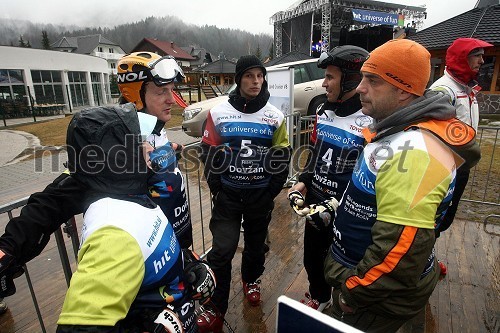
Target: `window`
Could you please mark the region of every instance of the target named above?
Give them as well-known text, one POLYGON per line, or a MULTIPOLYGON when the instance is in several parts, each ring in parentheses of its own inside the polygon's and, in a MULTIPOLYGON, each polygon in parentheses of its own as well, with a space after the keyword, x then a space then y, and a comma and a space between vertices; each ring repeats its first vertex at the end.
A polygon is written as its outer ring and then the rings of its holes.
MULTIPOLYGON (((477 80, 483 91, 490 91, 494 70, 495 60, 496 60, 494 56, 487 56, 485 57, 484 58, 484 63, 480 68, 477 80)), ((495 87, 492 88, 495 89, 495 87)))
POLYGON ((116 69, 116 63, 112 62, 110 64, 110 68, 112 69, 116 69))
POLYGON ((101 81, 101 74, 92 72, 90 73, 91 77, 91 81, 93 94, 94 102, 97 105, 102 105, 103 103, 103 97, 101 81))
POLYGON ((26 88, 24 84, 23 71, 14 69, 0 69, 0 100, 8 100, 21 101, 25 104, 27 102, 26 95, 27 97, 26 88))
POLYGON ((295 65, 294 72, 294 84, 297 84, 305 82, 310 81, 308 74, 305 67, 302 65, 295 65))
POLYGON ((9 70, 9 75, 11 84, 12 83, 23 83, 24 81, 23 77, 22 70, 9 70))
POLYGON ((60 71, 52 71, 36 70, 32 70, 31 72, 34 88, 35 99, 37 104, 63 104, 64 102, 62 80, 62 75, 60 71))
POLYGON ((72 103, 75 106, 84 106, 89 105, 88 95, 86 81, 86 72, 68 72, 69 85, 72 103))
POLYGON ((98 52, 103 52, 103 48, 102 47, 98 47, 98 52))
POLYGON ((109 48, 109 53, 114 53, 114 49, 113 48, 109 48))
POLYGON ((324 79, 325 75, 325 70, 318 67, 315 61, 314 63, 309 63, 305 64, 305 65, 309 71, 310 74, 312 78, 310 79, 313 80, 324 79))

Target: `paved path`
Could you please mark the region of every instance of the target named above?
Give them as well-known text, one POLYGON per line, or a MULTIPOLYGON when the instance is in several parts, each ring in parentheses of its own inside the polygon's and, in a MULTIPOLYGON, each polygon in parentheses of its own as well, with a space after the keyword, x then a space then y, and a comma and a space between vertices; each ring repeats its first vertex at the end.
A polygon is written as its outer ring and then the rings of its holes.
MULTIPOLYGON (((63 164, 67 159, 66 153, 61 153, 58 151, 46 151, 43 157, 21 161, 18 157, 25 149, 40 146, 39 140, 28 133, 10 130, 0 130, 0 142, 3 144, 0 147, 0 206, 8 203, 28 196, 32 193, 42 190, 65 169, 63 164)), ((173 142, 179 143, 185 145, 199 141, 199 138, 194 138, 185 134, 180 127, 167 129, 169 139, 173 142)))

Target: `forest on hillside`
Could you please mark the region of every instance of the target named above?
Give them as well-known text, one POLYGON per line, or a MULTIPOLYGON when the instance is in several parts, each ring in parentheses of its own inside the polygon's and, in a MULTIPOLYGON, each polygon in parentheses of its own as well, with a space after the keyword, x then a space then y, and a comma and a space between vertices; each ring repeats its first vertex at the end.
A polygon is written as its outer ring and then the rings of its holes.
POLYGON ((69 26, 37 23, 21 20, 4 19, 0 20, 0 45, 21 46, 26 46, 34 48, 43 48, 43 32, 46 32, 49 43, 53 43, 64 36, 68 37, 101 34, 108 39, 120 45, 127 53, 144 38, 157 38, 158 40, 171 41, 182 47, 187 46, 202 47, 212 54, 214 58, 218 57, 219 53, 223 52, 228 59, 235 59, 244 54, 257 54, 263 58, 272 53, 272 46, 273 36, 265 34, 255 34, 237 29, 221 28, 207 25, 201 26, 186 23, 174 16, 167 16, 163 17, 149 17, 136 22, 118 25, 112 28, 69 26))

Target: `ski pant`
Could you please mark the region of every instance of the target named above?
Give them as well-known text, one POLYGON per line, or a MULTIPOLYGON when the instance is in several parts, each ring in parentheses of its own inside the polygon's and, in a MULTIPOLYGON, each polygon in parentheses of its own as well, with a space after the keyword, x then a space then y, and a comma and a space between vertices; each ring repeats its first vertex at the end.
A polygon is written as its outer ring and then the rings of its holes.
POLYGON ((244 248, 242 254, 241 275, 244 282, 254 282, 261 276, 264 270, 265 256, 264 246, 271 217, 271 213, 274 206, 273 198, 266 189, 255 189, 239 190, 223 187, 214 198, 214 205, 209 226, 213 237, 212 249, 207 256, 207 260, 216 277, 216 288, 212 300, 222 314, 227 311, 231 280, 232 260, 236 252, 240 235, 240 229, 243 221, 244 248))
POLYGON ((331 232, 331 228, 323 230, 317 230, 305 220, 304 247, 304 266, 308 275, 309 287, 309 292, 312 298, 317 300, 321 303, 327 302, 331 297, 331 288, 325 280, 324 273, 324 261, 328 253, 328 250, 332 240, 331 232))
MULTIPOLYGON (((325 281, 324 272, 324 261, 328 253, 328 250, 332 241, 332 231, 330 226, 323 230, 318 230, 306 221, 304 221, 305 225, 304 240, 304 266, 308 276, 309 286, 309 292, 312 298, 317 300, 321 303, 327 302, 331 297, 332 287, 325 281)), ((324 200, 317 197, 310 193, 306 199, 306 204, 318 203, 324 200)))

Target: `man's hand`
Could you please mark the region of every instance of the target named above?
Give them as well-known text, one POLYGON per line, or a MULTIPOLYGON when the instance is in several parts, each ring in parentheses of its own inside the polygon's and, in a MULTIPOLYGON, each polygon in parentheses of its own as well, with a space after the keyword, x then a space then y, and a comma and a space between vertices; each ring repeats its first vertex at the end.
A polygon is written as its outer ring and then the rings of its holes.
POLYGON ((288 193, 288 200, 290 201, 290 205, 298 215, 302 217, 306 215, 309 211, 308 207, 304 206, 305 202, 304 196, 306 191, 305 183, 299 182, 292 187, 291 187, 288 193))
POLYGON ((322 202, 317 204, 313 204, 309 206, 309 211, 306 216, 306 220, 314 227, 318 230, 323 230, 329 225, 330 221, 334 218, 336 210, 339 206, 339 202, 333 197, 322 202))
POLYGON ((198 300, 201 305, 202 305, 209 301, 214 292, 216 285, 216 281, 214 273, 206 263, 199 261, 188 263, 184 270, 184 280, 187 284, 186 288, 190 288, 193 300, 198 300))
POLYGON ((184 332, 181 320, 178 318, 177 314, 168 308, 165 308, 158 316, 154 321, 157 325, 153 332, 162 332, 171 333, 180 332, 184 332))
POLYGON ((208 265, 204 262, 199 260, 198 255, 189 249, 182 249, 184 264, 184 281, 186 289, 191 291, 192 299, 194 300, 198 300, 202 305, 209 301, 211 296, 212 296, 216 286, 216 282, 215 275, 208 265))
POLYGON ((13 295, 16 291, 16 288, 13 279, 18 277, 24 273, 24 271, 21 267, 14 264, 14 257, 2 250, 0 250, 0 298, 2 298, 13 295))

